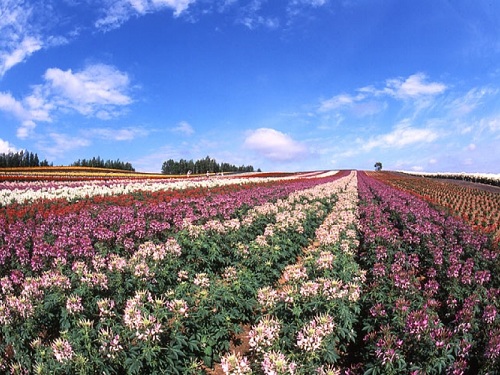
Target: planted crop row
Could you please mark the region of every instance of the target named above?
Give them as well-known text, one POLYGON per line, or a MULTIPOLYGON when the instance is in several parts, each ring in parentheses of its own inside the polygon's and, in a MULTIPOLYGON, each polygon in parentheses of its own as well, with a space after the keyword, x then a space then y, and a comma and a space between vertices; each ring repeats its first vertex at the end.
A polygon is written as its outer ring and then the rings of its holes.
POLYGON ((301 374, 492 374, 500 371, 500 269, 497 245, 486 236, 478 234, 462 222, 432 208, 422 200, 361 173, 340 172, 332 177, 289 180, 277 183, 251 184, 161 192, 143 192, 126 195, 88 198, 80 201, 54 200, 4 207, 1 218, 0 241, 3 259, 0 277, 0 373, 165 374, 301 374), (248 350, 238 350, 239 343, 248 350))
MULTIPOLYGON (((267 177, 247 177, 205 178, 191 178, 187 179, 181 178, 157 180, 149 178, 126 178, 83 180, 60 182, 62 181, 50 180, 31 182, 0 182, 0 207, 12 204, 29 204, 39 200, 59 199, 73 201, 96 196, 116 196, 141 192, 163 192, 167 190, 181 190, 211 188, 242 184, 261 184, 270 183, 282 180, 297 180, 298 176, 277 177, 271 175, 267 177)), ((323 173, 325 177, 332 174, 323 173)), ((299 178, 307 178, 306 174, 299 178)))
POLYGON ((295 263, 285 266, 278 282, 259 289, 257 295, 258 303, 257 307, 258 319, 248 333, 250 351, 247 353, 229 352, 222 359, 222 368, 226 374, 324 374, 337 373, 352 366, 349 352, 353 352, 356 336, 355 327, 360 311, 358 302, 364 279, 364 275, 355 260, 358 245, 357 232, 357 203, 356 178, 354 173, 345 184, 334 186, 338 199, 334 208, 316 231, 312 242, 302 252, 295 263))
POLYGON ((295 191, 307 188, 342 177, 342 172, 337 175, 322 179, 304 179, 252 185, 231 185, 210 189, 198 188, 181 192, 173 191, 163 191, 111 197, 97 197, 73 203, 58 200, 17 207, 10 206, 4 209, 0 218, 0 263, 3 267, 0 275, 4 275, 11 269, 28 267, 37 272, 50 266, 51 260, 60 258, 69 259, 90 258, 98 254, 101 248, 118 253, 127 252, 146 240, 158 238, 164 239, 177 230, 190 223, 209 220, 210 218, 229 219, 232 215, 239 216, 252 206, 284 197, 295 191))
POLYGON ((228 350, 230 341, 241 329, 241 325, 253 323, 256 316, 258 290, 268 285, 274 285, 287 265, 294 262, 335 204, 337 197, 330 185, 340 183, 336 181, 297 191, 275 201, 237 212, 232 218, 216 220, 217 214, 210 219, 189 221, 166 238, 155 236, 139 241, 127 250, 101 242, 93 245, 94 254, 90 257, 59 256, 37 273, 32 273, 29 263, 12 269, 0 279, 3 294, 0 303, 1 336, 0 341, 0 371, 19 373, 158 373, 201 374, 228 350))
POLYGON ((368 374, 386 374, 497 373, 500 369, 499 275, 498 250, 487 237, 476 233, 461 221, 433 209, 425 202, 408 193, 398 190, 360 173, 359 178, 361 246, 360 263, 368 271, 365 289, 363 293, 364 359, 368 374))
POLYGON ((426 200, 435 205, 446 208, 454 215, 462 218, 476 229, 486 233, 490 233, 495 237, 497 241, 500 241, 500 194, 476 188, 438 181, 429 178, 413 177, 407 175, 388 173, 374 173, 372 176, 391 185, 412 193, 426 200))

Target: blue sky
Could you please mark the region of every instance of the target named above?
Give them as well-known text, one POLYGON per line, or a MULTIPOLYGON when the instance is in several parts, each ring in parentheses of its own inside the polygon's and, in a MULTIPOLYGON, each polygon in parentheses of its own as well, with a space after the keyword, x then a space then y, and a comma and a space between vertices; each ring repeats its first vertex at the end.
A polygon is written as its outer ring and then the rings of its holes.
POLYGON ((57 165, 67 165, 77 160, 94 157, 131 162, 138 171, 160 172, 164 160, 211 158, 237 165, 251 165, 266 171, 300 171, 324 169, 373 169, 374 162, 381 161, 385 169, 437 172, 500 173, 500 1, 490 0, 67 0, 0 0, 0 152, 29 150, 57 165))

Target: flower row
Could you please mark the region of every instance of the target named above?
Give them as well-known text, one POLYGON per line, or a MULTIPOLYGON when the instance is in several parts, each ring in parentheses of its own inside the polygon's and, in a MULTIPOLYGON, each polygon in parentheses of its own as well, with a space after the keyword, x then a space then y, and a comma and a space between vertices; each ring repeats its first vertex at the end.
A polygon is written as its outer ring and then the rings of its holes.
POLYGON ((363 241, 360 257, 361 266, 368 270, 366 286, 362 297, 363 309, 364 351, 363 360, 370 374, 431 373, 493 373, 500 370, 500 317, 497 312, 500 308, 498 251, 488 238, 475 232, 461 221, 433 209, 425 202, 408 193, 393 188, 361 173, 359 177, 360 213, 360 228, 363 241))
POLYGON ((35 204, 28 206, 29 210, 6 210, 4 217, 0 216, 0 263, 4 266, 3 273, 13 268, 30 266, 32 270, 41 270, 50 265, 51 259, 62 258, 86 258, 93 257, 99 247, 105 246, 122 252, 131 249, 139 242, 158 237, 165 238, 188 223, 207 220, 214 218, 228 219, 233 215, 244 212, 249 207, 286 196, 295 191, 305 189, 341 177, 342 173, 330 177, 317 179, 290 180, 286 182, 249 185, 232 185, 218 188, 191 190, 191 198, 187 195, 182 199, 167 192, 158 192, 149 196, 135 196, 123 195, 116 197, 107 197, 100 200, 86 200, 72 204, 66 203, 57 206, 57 201, 52 204, 35 204))
POLYGON ((22 183, 16 182, 8 182, 0 183, 0 206, 5 206, 14 203, 31 203, 37 200, 64 199, 69 201, 96 196, 103 196, 129 194, 139 191, 153 192, 169 190, 180 190, 202 188, 208 188, 236 184, 247 184, 271 182, 283 180, 296 179, 300 176, 282 177, 253 177, 239 178, 235 177, 217 178, 203 178, 156 180, 148 179, 111 179, 105 180, 61 182, 51 181, 27 182, 22 183))
POLYGON ((241 324, 252 323, 257 306, 257 291, 276 282, 288 264, 294 261, 336 202, 336 192, 330 187, 340 182, 335 181, 295 192, 275 202, 276 209, 266 202, 227 220, 235 223, 221 232, 217 226, 197 232, 196 227, 207 224, 191 222, 165 239, 158 233, 147 240, 139 241, 125 251, 117 246, 102 242, 96 243, 93 257, 60 256, 36 276, 22 265, 1 278, 2 297, 0 301, 0 371, 39 373, 142 373, 163 372, 184 374, 201 373, 205 366, 212 366, 229 347, 230 340, 240 330, 241 324))
POLYGON ((414 172, 404 171, 402 172, 411 175, 426 177, 446 179, 454 179, 475 182, 498 186, 500 186, 500 174, 486 173, 468 173, 460 172, 462 173, 446 172, 437 172, 433 173, 429 172, 414 172))
POLYGON ((355 326, 359 312, 358 302, 364 279, 364 272, 360 270, 355 260, 358 244, 356 229, 357 225, 357 198, 355 173, 352 173, 348 180, 335 187, 338 198, 334 208, 319 227, 315 231, 315 238, 303 251, 296 262, 285 267, 277 283, 273 286, 267 286, 258 290, 258 305, 259 317, 248 333, 249 353, 230 351, 221 359, 222 369, 225 374, 318 374, 337 373, 348 365, 347 353, 351 351, 356 338, 355 326))
POLYGON ((389 173, 372 174, 378 179, 417 195, 437 206, 444 207, 452 212, 453 214, 462 218, 475 228, 486 233, 492 233, 495 238, 500 242, 500 194, 483 189, 469 186, 462 186, 451 183, 433 180, 428 178, 421 178, 389 173))

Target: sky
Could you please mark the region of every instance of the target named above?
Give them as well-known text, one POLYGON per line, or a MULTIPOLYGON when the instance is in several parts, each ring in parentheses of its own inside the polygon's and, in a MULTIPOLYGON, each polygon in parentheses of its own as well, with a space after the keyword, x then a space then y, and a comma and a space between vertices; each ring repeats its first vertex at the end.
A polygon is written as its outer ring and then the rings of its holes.
POLYGON ((348 169, 373 170, 375 162, 381 162, 384 170, 500 173, 500 1, 490 0, 73 0, 0 0, 0 153, 27 150, 56 165, 68 165, 82 158, 129 161, 137 171, 160 172, 164 160, 215 158, 220 163, 251 165, 264 171, 302 171, 348 169))

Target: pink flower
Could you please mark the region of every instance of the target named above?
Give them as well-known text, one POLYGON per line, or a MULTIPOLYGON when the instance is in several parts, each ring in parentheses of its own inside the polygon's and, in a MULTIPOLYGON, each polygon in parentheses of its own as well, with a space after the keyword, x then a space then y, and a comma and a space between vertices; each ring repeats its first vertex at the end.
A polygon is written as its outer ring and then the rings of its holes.
POLYGON ((115 315, 114 311, 113 310, 115 306, 115 301, 111 299, 106 298, 104 299, 98 300, 97 303, 99 311, 99 316, 102 317, 111 317, 115 315))
POLYGON ((193 282, 194 284, 203 288, 208 288, 210 285, 210 281, 206 273, 200 273, 196 275, 193 282))
POLYGON ((324 337, 332 333, 335 327, 332 316, 325 314, 316 317, 300 330, 297 336, 297 346, 302 349, 310 352, 316 350, 320 348, 324 337))
POLYGON ((337 368, 332 365, 324 365, 320 367, 319 366, 316 370, 316 373, 319 375, 341 375, 341 370, 337 368))
POLYGON ((303 265, 299 264, 292 264, 294 265, 290 265, 286 266, 283 272, 283 278, 288 282, 293 282, 297 281, 306 280, 308 279, 307 271, 305 267, 303 265))
POLYGON ((83 306, 81 302, 81 297, 77 295, 71 295, 67 300, 66 304, 66 308, 70 314, 74 314, 80 312, 84 310, 83 306))
POLYGON ((188 306, 186 301, 181 299, 175 299, 175 300, 167 302, 167 307, 170 311, 175 313, 181 316, 187 317, 188 315, 187 310, 188 312, 188 306))
POLYGON ((64 339, 58 338, 52 343, 51 347, 53 351, 53 353, 57 361, 61 363, 71 360, 74 355, 74 352, 72 348, 70 343, 66 340, 64 339))
POLYGON ((490 332, 490 338, 487 347, 486 352, 486 356, 487 358, 495 360, 500 359, 500 329, 496 329, 490 332))
POLYGON ((268 286, 260 289, 259 290, 257 296, 258 301, 261 306, 267 308, 273 308, 279 300, 278 292, 274 289, 268 286))
POLYGON ((264 354, 264 358, 262 362, 262 368, 265 375, 281 375, 288 374, 292 375, 295 374, 296 367, 296 363, 287 361, 286 357, 280 352, 272 351, 264 354))
POLYGON ((221 358, 221 363, 222 369, 226 375, 237 375, 252 374, 251 368, 246 357, 242 357, 239 353, 228 353, 221 358))
POLYGON ((281 327, 281 323, 277 319, 273 317, 266 316, 261 319, 257 325, 253 326, 249 333, 249 344, 252 349, 257 352, 263 352, 267 348, 271 347, 278 338, 281 327))

